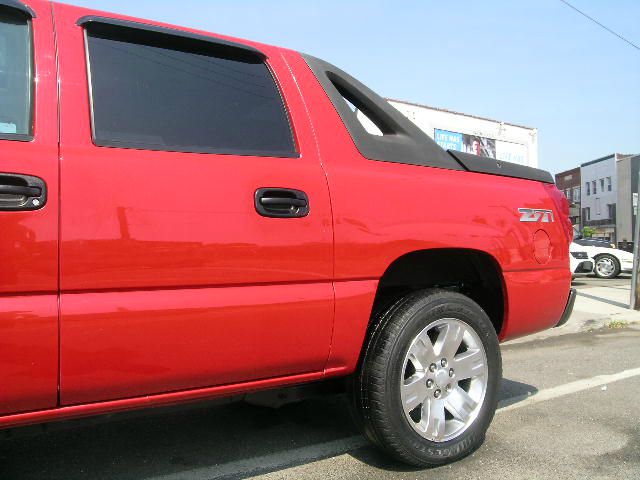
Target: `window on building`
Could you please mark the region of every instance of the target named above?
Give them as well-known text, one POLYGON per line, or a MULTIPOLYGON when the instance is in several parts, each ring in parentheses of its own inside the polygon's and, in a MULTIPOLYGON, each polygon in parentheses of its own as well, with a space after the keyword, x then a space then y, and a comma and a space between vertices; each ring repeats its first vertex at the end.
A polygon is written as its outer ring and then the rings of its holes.
POLYGON ((586 195, 589 196, 591 194, 590 183, 588 182, 585 183, 586 191, 586 195))
POLYGON ((609 204, 607 205, 608 209, 608 218, 614 221, 616 220, 616 205, 614 204, 609 204))
POLYGON ((297 156, 289 123, 282 98, 268 67, 256 53, 208 42, 135 29, 96 24, 89 26, 87 32, 91 87, 94 142, 98 145, 153 150, 287 157, 297 156))
POLYGON ((603 193, 605 190, 605 181, 603 177, 601 180, 600 178, 600 188, 603 193))
POLYGON ((565 196, 567 199, 568 200, 572 199, 571 198, 571 191, 570 189, 566 189, 564 192, 565 196))
POLYGON ((580 187, 575 187, 573 190, 573 202, 575 203, 579 203, 580 201, 580 187))
POLYGON ((591 183, 593 195, 597 194, 597 184, 595 180, 594 179, 591 183))
POLYGON ((607 183, 607 191, 612 191, 612 182, 611 177, 607 177, 606 179, 607 183))
POLYGON ((583 209, 583 222, 590 221, 590 207, 586 207, 584 208, 583 209))
POLYGON ((25 140, 32 135, 32 112, 33 82, 30 22, 24 15, 16 11, 2 9, 0 13, 0 138, 12 140, 25 140))
POLYGON ((600 198, 596 198, 595 201, 595 210, 596 216, 600 216, 601 214, 601 200, 600 198))

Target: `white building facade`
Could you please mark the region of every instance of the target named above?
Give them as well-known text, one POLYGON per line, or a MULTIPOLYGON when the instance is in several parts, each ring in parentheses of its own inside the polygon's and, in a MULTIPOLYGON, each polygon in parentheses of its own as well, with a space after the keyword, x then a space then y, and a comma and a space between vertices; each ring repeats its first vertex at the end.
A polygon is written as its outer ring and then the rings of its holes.
MULTIPOLYGON (((391 99, 387 99, 389 103, 401 112, 441 146, 446 149, 466 152, 537 168, 538 164, 538 133, 537 129, 514 124, 404 101, 391 99)), ((359 111, 359 117, 363 117, 359 111)))
POLYGON ((636 220, 636 210, 638 195, 640 164, 640 155, 628 155, 622 156, 618 155, 616 166, 617 192, 618 192, 616 204, 616 239, 621 248, 628 249, 632 245, 636 220))
POLYGON ((580 168, 582 187, 581 191, 582 225, 596 229, 594 237, 606 238, 613 242, 617 242, 616 233, 616 209, 618 185, 617 171, 616 166, 619 154, 613 154, 582 164, 580 168))

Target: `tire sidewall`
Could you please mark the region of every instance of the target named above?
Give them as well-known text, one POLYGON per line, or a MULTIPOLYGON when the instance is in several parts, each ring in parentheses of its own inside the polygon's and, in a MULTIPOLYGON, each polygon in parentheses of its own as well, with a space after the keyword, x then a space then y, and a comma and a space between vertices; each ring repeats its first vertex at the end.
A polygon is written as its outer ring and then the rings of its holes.
POLYGON ((471 453, 482 444, 486 431, 490 424, 496 409, 501 378, 501 358, 495 330, 489 319, 479 306, 465 297, 461 295, 455 299, 437 299, 431 302, 428 297, 416 302, 410 310, 405 313, 405 325, 391 349, 386 378, 385 411, 390 412, 389 419, 394 431, 398 432, 398 440, 410 454, 431 464, 446 463, 471 453), (482 407, 475 420, 465 431, 455 438, 444 442, 436 442, 430 441, 419 435, 411 426, 406 418, 402 407, 400 390, 404 360, 409 346, 418 333, 431 323, 441 318, 456 318, 468 324, 478 335, 485 350, 488 367, 488 377, 486 391, 482 407))

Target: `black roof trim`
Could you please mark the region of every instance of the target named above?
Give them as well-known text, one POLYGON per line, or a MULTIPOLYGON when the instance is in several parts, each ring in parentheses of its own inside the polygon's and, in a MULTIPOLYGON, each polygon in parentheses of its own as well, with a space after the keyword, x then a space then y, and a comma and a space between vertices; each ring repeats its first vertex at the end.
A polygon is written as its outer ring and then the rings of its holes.
POLYGON ((468 170, 472 172, 489 174, 537 181, 551 184, 555 183, 552 175, 547 171, 535 168, 476 155, 457 151, 447 150, 450 155, 456 159, 468 170))
POLYGON ((5 6, 14 9, 18 10, 26 14, 32 18, 36 18, 37 17, 34 11, 27 5, 19 1, 15 0, 0 0, 0 6, 5 6))
POLYGON ((383 98, 342 70, 320 59, 306 54, 301 54, 323 88, 343 122, 360 153, 367 159, 405 164, 434 167, 455 170, 464 170, 462 166, 442 149, 437 143, 383 98), (373 135, 366 131, 353 110, 349 107, 344 98, 348 98, 351 103, 373 121, 384 135, 373 135))
POLYGON ((144 23, 117 19, 99 16, 84 16, 77 21, 77 25, 86 27, 91 24, 100 24, 134 29, 163 34, 215 44, 250 53, 255 54, 263 60, 267 58, 263 52, 251 46, 222 39, 212 36, 188 32, 174 28, 157 26, 144 23))

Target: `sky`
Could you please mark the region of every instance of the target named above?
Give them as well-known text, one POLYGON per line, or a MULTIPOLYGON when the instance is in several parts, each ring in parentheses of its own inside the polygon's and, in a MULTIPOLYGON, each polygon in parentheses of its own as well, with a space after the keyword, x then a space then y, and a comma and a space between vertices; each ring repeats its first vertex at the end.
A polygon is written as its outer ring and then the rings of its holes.
MULTIPOLYGON (((640 52, 571 9, 558 0, 494 0, 406 1, 264 0, 231 1, 209 0, 138 0, 126 2, 111 0, 66 0, 67 3, 190 27, 295 49, 324 59, 344 69, 381 95, 534 127, 539 130, 539 167, 555 173, 612 153, 640 153, 640 52)), ((640 46, 640 0, 569 0, 573 5, 636 44, 640 46)))

